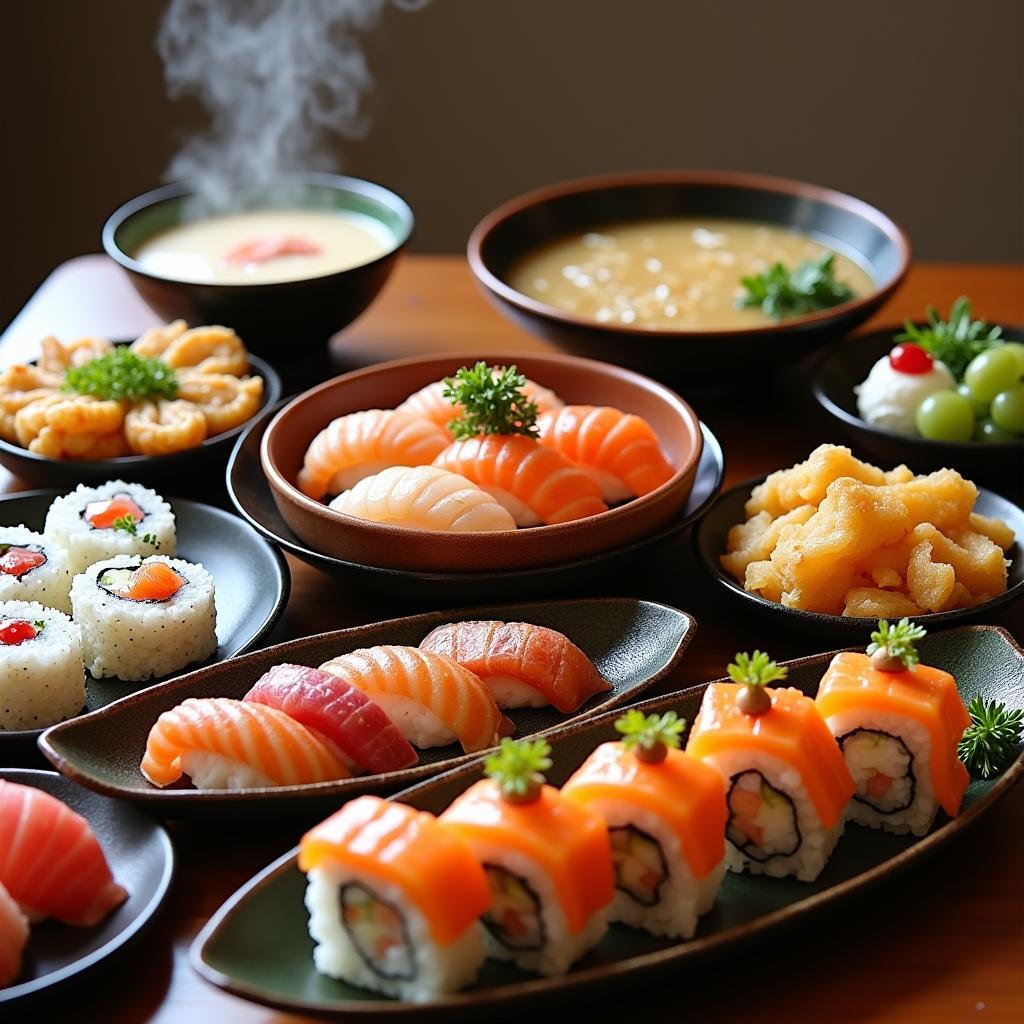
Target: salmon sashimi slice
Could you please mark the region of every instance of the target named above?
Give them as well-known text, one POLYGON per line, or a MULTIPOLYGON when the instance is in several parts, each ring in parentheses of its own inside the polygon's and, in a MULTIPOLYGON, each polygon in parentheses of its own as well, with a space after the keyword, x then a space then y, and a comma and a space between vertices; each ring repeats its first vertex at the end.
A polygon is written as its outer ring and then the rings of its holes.
POLYGON ((16 902, 10 895, 4 885, 0 883, 0 988, 10 984, 20 973, 23 953, 29 937, 29 923, 16 902))
POLYGON ((34 546, 6 545, 0 543, 0 573, 12 576, 19 579, 30 571, 46 563, 47 557, 44 551, 34 546))
POLYGON ((951 816, 956 814, 969 782, 969 773, 958 757, 957 748, 963 732, 972 723, 952 674, 919 663, 912 669, 899 672, 882 672, 872 667, 870 657, 864 653, 842 652, 835 657, 821 680, 816 703, 821 714, 826 720, 835 715, 851 711, 893 713, 906 716, 921 724, 929 733, 932 748, 930 769, 933 789, 941 806, 951 816))
POLYGON ((573 463, 590 472, 600 485, 606 501, 620 501, 647 494, 666 483, 674 475, 674 470, 662 451, 654 430, 644 418, 611 407, 573 405, 542 414, 538 420, 540 443, 558 451, 573 463))
POLYGON ((553 629, 522 622, 480 621, 465 621, 437 627, 422 641, 419 648, 447 656, 480 677, 491 689, 500 707, 551 705, 564 714, 574 712, 594 694, 608 691, 612 688, 585 653, 563 634, 553 629), (516 693, 522 687, 528 688, 536 699, 516 693), (519 699, 508 699, 514 693, 519 699))
POLYGON ((494 746, 501 735, 511 731, 511 727, 498 708, 490 691, 476 675, 445 656, 407 646, 383 645, 351 652, 324 663, 320 668, 359 688, 384 709, 407 739, 419 747, 444 745, 456 739, 468 754, 494 746))
POLYGON ((312 730, 328 738, 350 759, 366 771, 376 773, 399 770, 418 763, 418 756, 413 748, 381 708, 362 691, 336 675, 307 666, 284 664, 275 666, 259 679, 243 699, 276 708, 312 730))
POLYGON ((289 255, 316 255, 322 252, 322 247, 308 238, 299 235, 269 234, 248 239, 229 250, 225 258, 228 263, 237 265, 252 264, 261 264, 273 259, 289 255))
POLYGON ((57 798, 36 788, 0 780, 0 882, 30 920, 53 918, 70 925, 90 927, 98 923, 127 898, 127 891, 115 882, 102 849, 88 821, 57 798))
MULTIPOLYGON (((462 415, 462 406, 444 397, 445 381, 438 381, 427 385, 414 393, 396 407, 398 411, 406 412, 428 419, 446 429, 451 421, 462 415)), ((565 403, 555 392, 527 378, 521 390, 527 399, 537 405, 538 414, 562 407, 565 403)))
POLYGON ((145 511, 127 494, 117 494, 111 498, 94 501, 87 504, 83 513, 83 518, 95 529, 110 529, 116 520, 127 518, 138 524, 145 518, 145 511))
POLYGON ((449 946, 491 906, 490 888, 483 870, 467 843, 426 812, 417 811, 407 805, 364 795, 346 804, 343 808, 308 832, 300 842, 299 867, 306 872, 334 863, 363 876, 383 880, 396 887, 422 912, 436 941, 449 946))
POLYGON ((170 566, 166 562, 155 560, 145 562, 131 574, 125 585, 117 591, 118 595, 126 599, 138 601, 166 601, 186 585, 186 580, 170 566))
MULTIPOLYGON (((351 773, 341 756, 304 726, 283 712, 260 704, 223 698, 191 698, 162 714, 150 731, 140 771, 152 784, 163 787, 178 781, 187 767, 190 754, 209 754, 253 770, 266 786, 300 785, 349 778, 351 773)), ((193 775, 193 782, 203 789, 202 780, 193 775)))
POLYGON ((337 417, 315 436, 307 449, 297 482, 304 494, 318 500, 329 494, 338 494, 352 487, 362 479, 394 466, 410 467, 430 464, 449 443, 448 433, 432 421, 404 412, 374 409, 337 417))
POLYGON ((454 442, 435 458, 434 465, 462 475, 487 491, 510 511, 519 526, 543 524, 550 525, 572 521, 607 511, 598 486, 589 476, 557 452, 524 435, 483 435, 454 442))

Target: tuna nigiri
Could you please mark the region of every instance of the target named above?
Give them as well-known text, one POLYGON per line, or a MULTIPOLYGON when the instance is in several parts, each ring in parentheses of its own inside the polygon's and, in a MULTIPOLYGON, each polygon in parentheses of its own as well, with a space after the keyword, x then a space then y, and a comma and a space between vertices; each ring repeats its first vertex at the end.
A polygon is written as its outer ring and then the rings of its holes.
POLYGON ((448 433, 433 422, 408 413, 394 410, 367 410, 336 418, 315 437, 307 449, 297 483, 304 494, 319 500, 326 495, 344 492, 364 478, 392 466, 415 466, 429 464, 449 443, 448 433))
POLYGON ((10 895, 4 885, 0 882, 0 988, 9 985, 20 973, 23 953, 29 936, 29 923, 16 902, 10 895))
POLYGON ((376 773, 398 770, 417 764, 417 753, 379 706, 372 701, 359 689, 336 675, 307 666, 283 664, 274 667, 261 677, 243 699, 275 708, 331 741, 353 762, 365 771, 376 773))
POLYGON ((588 656, 559 631, 523 622, 464 621, 437 627, 421 641, 420 648, 448 656, 477 675, 490 689, 500 707, 536 707, 552 705, 563 713, 575 712, 591 695, 612 689, 588 656))
POLYGON ((407 739, 419 748, 441 746, 458 740, 466 752, 475 752, 493 746, 501 734, 511 731, 511 726, 500 712, 491 693, 476 675, 447 657, 413 647, 384 645, 354 651, 326 662, 320 667, 362 690, 385 711, 407 739))
POLYGON ((37 788, 0 780, 0 882, 30 920, 54 918, 70 925, 89 927, 98 923, 127 898, 127 891, 114 881, 102 849, 88 821, 57 798, 37 788))
POLYGON ((150 731, 140 771, 153 784, 164 788, 187 774, 198 789, 240 789, 296 785, 349 778, 352 774, 339 753, 286 713, 261 704, 221 698, 191 698, 161 715, 150 731))

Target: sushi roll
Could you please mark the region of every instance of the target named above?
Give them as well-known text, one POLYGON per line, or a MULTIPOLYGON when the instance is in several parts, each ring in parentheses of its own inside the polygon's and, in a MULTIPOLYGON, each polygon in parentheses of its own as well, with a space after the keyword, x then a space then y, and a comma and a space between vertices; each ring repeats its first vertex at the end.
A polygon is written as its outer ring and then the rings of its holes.
POLYGON ((854 792, 854 783, 841 752, 812 699, 794 688, 768 688, 765 684, 786 678, 786 669, 769 660, 767 655, 755 650, 753 657, 740 653, 728 671, 734 682, 709 684, 685 751, 713 766, 724 778, 727 791, 727 867, 731 870, 813 881, 824 867, 844 829, 843 808, 854 792))
POLYGON ((442 825, 430 814, 368 795, 354 800, 306 834, 301 841, 298 865, 308 876, 305 902, 310 915, 309 932, 315 943, 314 964, 321 973, 373 991, 412 1002, 426 1002, 472 983, 485 957, 479 917, 490 904, 490 891, 484 874, 466 842, 442 825))
POLYGON ((376 773, 400 770, 416 764, 419 759, 414 749, 380 707, 358 688, 336 675, 308 666, 282 664, 273 667, 256 682, 243 699, 278 709, 334 744, 352 764, 365 772, 376 773))
POLYGON ((127 898, 127 891, 114 880, 102 849, 88 821, 58 799, 36 788, 0 780, 0 834, 6 841, 0 845, 0 882, 31 922, 51 918, 73 926, 90 927, 99 923, 127 898))
POLYGON ((315 437, 308 447, 297 481, 300 489, 309 497, 319 500, 326 495, 336 495, 348 490, 361 480, 393 466, 409 467, 428 464, 450 443, 447 433, 436 424, 408 413, 392 410, 367 410, 336 418, 315 437))
POLYGON ((71 614, 70 595, 71 578, 64 549, 51 540, 23 526, 0 527, 0 601, 17 600, 32 601, 71 614))
POLYGON ((0 882, 0 988, 10 985, 20 974, 23 954, 29 935, 29 922, 4 885, 0 882))
POLYGON ((143 557, 158 553, 173 557, 176 549, 175 519, 169 504, 153 491, 141 485, 115 480, 94 488, 81 485, 69 494, 55 499, 46 516, 44 534, 67 551, 69 572, 74 577, 96 562, 118 555, 138 555, 143 557))
POLYGON ((610 407, 578 406, 573 405, 545 413, 538 418, 539 438, 541 443, 556 450, 594 479, 601 489, 604 500, 609 504, 622 502, 649 493, 666 483, 675 472, 661 450, 657 436, 648 422, 641 417, 610 407))
POLYGON ((0 732, 44 728, 74 716, 84 707, 86 697, 81 630, 66 614, 34 602, 0 601, 0 732))
POLYGON ((495 746, 501 735, 511 732, 511 725, 500 712, 491 693, 476 675, 445 656, 407 646, 383 645, 351 652, 324 663, 319 667, 361 690, 387 714, 407 740, 419 748, 442 746, 458 741, 468 754, 495 746))
POLYGON ((552 629, 521 622, 479 621, 465 621, 436 627, 420 644, 421 649, 447 656, 478 676, 490 689, 499 707, 504 708, 553 706, 563 713, 573 713, 594 694, 610 691, 611 685, 600 674, 591 659, 564 635, 552 629))
POLYGON ((328 507, 335 511, 364 520, 410 529, 434 530, 444 532, 488 532, 514 530, 517 524, 510 513, 483 489, 459 475, 431 466, 393 467, 366 478, 330 502, 328 507))
POLYGON ((600 745, 561 789, 563 797, 601 815, 608 827, 617 887, 609 918, 664 936, 689 939, 695 934, 699 916, 710 910, 725 872, 725 829, 727 817, 724 780, 715 769, 679 749, 679 736, 686 724, 673 713, 647 716, 633 709, 615 723, 624 740, 600 745))
POLYGON ((499 752, 486 759, 485 778, 471 786, 440 816, 441 823, 469 842, 489 881, 492 897, 490 909, 481 917, 487 932, 487 955, 543 975, 562 974, 604 936, 614 893, 614 878, 607 826, 600 816, 546 784, 541 773, 550 766, 550 747, 545 740, 515 742, 505 739, 499 752))
POLYGON ((162 676, 208 657, 217 650, 215 594, 213 579, 202 565, 163 556, 119 556, 95 563, 73 580, 71 595, 74 618, 81 629, 85 664, 95 678, 112 677, 133 681, 162 676))
POLYGON ((341 755, 331 745, 281 711, 260 704, 221 698, 190 698, 161 715, 148 734, 146 751, 139 770, 151 784, 164 788, 188 774, 195 788, 232 790, 286 786, 338 780, 352 777, 341 755))
POLYGON ((950 817, 957 813, 970 777, 956 750, 970 719, 951 674, 920 663, 915 644, 926 631, 904 619, 896 625, 881 620, 866 654, 844 652, 835 656, 820 683, 816 704, 839 745, 857 788, 845 810, 847 820, 896 833, 927 834, 940 805, 950 817))

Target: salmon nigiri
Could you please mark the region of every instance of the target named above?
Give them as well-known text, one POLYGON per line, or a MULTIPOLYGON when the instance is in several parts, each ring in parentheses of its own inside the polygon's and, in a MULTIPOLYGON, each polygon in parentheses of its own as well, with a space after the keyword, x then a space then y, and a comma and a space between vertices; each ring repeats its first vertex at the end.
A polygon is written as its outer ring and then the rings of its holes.
POLYGON ((553 629, 522 622, 465 621, 438 626, 422 640, 419 648, 448 656, 477 675, 490 689, 500 708, 552 705, 564 713, 575 712, 592 694, 609 691, 612 686, 601 675, 586 654, 563 634, 553 629))
POLYGON ((364 478, 392 466, 415 466, 429 464, 450 442, 445 430, 428 420, 397 410, 367 410, 336 418, 315 437, 307 449, 297 483, 302 492, 318 501, 326 495, 344 492, 364 478))
POLYGON ((651 492, 672 478, 674 471, 661 449, 655 432, 644 418, 611 407, 574 405, 541 414, 538 419, 539 441, 559 452, 590 475, 600 485, 605 502, 620 502, 651 492))
POLYGON ((445 656, 407 646, 383 645, 354 651, 325 662, 320 668, 359 688, 384 710, 407 739, 420 748, 445 745, 458 740, 466 752, 480 751, 496 744, 500 735, 511 731, 511 725, 500 712, 491 693, 476 675, 445 656))
POLYGON ((88 821, 57 798, 37 788, 0 779, 0 882, 30 920, 54 918, 70 925, 90 927, 98 923, 127 898, 127 891, 114 881, 104 853, 88 821))
POLYGON ((284 712, 260 704, 221 698, 191 698, 161 715, 150 731, 140 771, 153 784, 164 788, 187 774, 198 789, 243 789, 307 784, 348 778, 352 776, 340 753, 284 712))
POLYGON ((9 985, 20 973, 23 953, 29 936, 29 922, 3 884, 0 882, 0 988, 9 985))

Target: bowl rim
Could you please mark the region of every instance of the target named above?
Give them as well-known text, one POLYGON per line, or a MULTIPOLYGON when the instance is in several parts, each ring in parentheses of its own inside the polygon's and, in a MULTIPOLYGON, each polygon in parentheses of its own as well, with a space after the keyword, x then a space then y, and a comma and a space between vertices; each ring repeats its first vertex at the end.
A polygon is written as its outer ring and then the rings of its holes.
POLYGON ((457 351, 441 351, 378 363, 331 378, 295 396, 273 416, 260 441, 260 462, 270 488, 307 511, 344 527, 371 530, 400 543, 403 539, 420 542, 431 537, 451 538, 452 534, 443 531, 417 530, 363 520, 340 513, 305 495, 283 473, 270 454, 270 446, 283 421, 301 405, 338 386, 340 382, 362 379, 382 371, 447 360, 464 365, 483 359, 490 364, 508 366, 524 358, 558 364, 583 365, 600 368, 657 393, 687 425, 694 442, 685 465, 676 468, 671 478, 653 491, 591 516, 563 523, 513 530, 491 531, 476 536, 499 540, 528 534, 550 538, 577 532, 586 524, 605 523, 631 514, 639 503, 649 503, 661 497, 684 476, 695 473, 705 444, 700 419, 689 403, 667 386, 635 371, 597 360, 551 352, 531 352, 483 351, 471 355, 457 351))
MULTIPOLYGON (((988 451, 996 455, 1007 455, 1021 452, 1024 448, 1024 436, 1015 440, 990 442, 970 441, 944 441, 903 434, 873 425, 841 406, 827 387, 825 378, 833 368, 844 363, 851 353, 851 347, 880 345, 885 338, 892 340, 893 335, 904 328, 902 323, 893 327, 884 327, 852 337, 824 353, 814 367, 811 385, 812 394, 825 411, 850 428, 876 438, 881 442, 919 446, 921 450, 936 453, 946 451, 962 456, 988 451)), ((1018 332, 1024 338, 1024 329, 1010 324, 999 324, 1002 328, 1018 332)), ((926 326, 923 321, 914 321, 916 326, 926 326)))
MULTIPOLYGON (((198 194, 195 182, 183 179, 163 185, 134 197, 123 203, 106 219, 101 232, 102 245, 106 253, 125 270, 151 281, 207 289, 220 295, 257 290, 283 290, 315 281, 320 282, 357 270, 373 267, 393 258, 409 241, 415 228, 415 216, 409 203, 399 194, 388 187, 368 179, 317 171, 294 171, 279 173, 269 185, 294 183, 313 185, 372 198, 393 210, 402 220, 402 229, 385 252, 372 260, 342 269, 295 279, 278 281, 231 283, 188 280, 156 274, 146 268, 120 246, 116 237, 123 224, 141 211, 185 196, 198 194)), ((260 187, 256 182, 232 181, 229 188, 260 187)))
POLYGON ((880 304, 889 298, 905 278, 911 261, 911 247, 908 235, 892 218, 867 202, 838 190, 794 179, 747 172, 700 169, 662 170, 614 173, 573 179, 537 188, 508 200, 484 216, 473 229, 467 244, 467 258, 474 275, 483 286, 504 301, 526 313, 576 329, 588 329, 607 334, 675 340, 708 336, 724 339, 785 333, 810 325, 826 323, 880 304), (728 188, 738 191, 770 192, 807 199, 844 210, 875 225, 896 248, 899 262, 890 280, 865 294, 823 310, 752 327, 674 329, 649 325, 606 323, 571 313, 525 296, 492 271, 482 251, 493 232, 512 217, 529 209, 567 196, 638 187, 667 185, 728 188))

